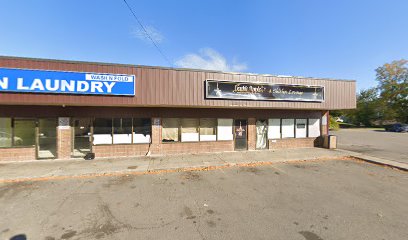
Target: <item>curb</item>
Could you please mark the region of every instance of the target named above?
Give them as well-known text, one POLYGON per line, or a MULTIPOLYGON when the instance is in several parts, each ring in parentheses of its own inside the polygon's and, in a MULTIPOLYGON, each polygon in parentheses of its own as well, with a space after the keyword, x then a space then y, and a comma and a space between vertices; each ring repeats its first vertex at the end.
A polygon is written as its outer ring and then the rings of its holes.
POLYGON ((374 160, 373 157, 367 157, 355 156, 351 156, 354 158, 370 163, 383 166, 389 167, 397 169, 408 172, 408 165, 390 161, 391 160, 385 160, 377 159, 379 160, 374 160))
POLYGON ((340 156, 336 157, 330 156, 332 157, 318 157, 307 159, 298 159, 286 160, 254 162, 249 162, 231 163, 208 165, 189 167, 190 166, 182 167, 164 168, 150 169, 139 171, 123 170, 125 171, 115 171, 99 173, 87 173, 76 175, 45 176, 30 177, 7 179, 0 179, 0 184, 5 183, 34 182, 46 181, 53 180, 78 179, 85 179, 99 177, 129 176, 132 175, 154 175, 168 173, 182 172, 203 171, 210 171, 219 169, 223 169, 235 167, 251 167, 262 166, 285 163, 317 162, 318 161, 341 160, 354 160, 349 157, 345 156, 340 156))
POLYGON ((408 164, 397 162, 390 160, 382 159, 375 157, 365 155, 360 153, 347 150, 340 149, 336 149, 336 151, 342 152, 344 153, 348 153, 350 157, 363 161, 374 164, 384 166, 393 168, 398 169, 404 171, 408 171, 408 164))

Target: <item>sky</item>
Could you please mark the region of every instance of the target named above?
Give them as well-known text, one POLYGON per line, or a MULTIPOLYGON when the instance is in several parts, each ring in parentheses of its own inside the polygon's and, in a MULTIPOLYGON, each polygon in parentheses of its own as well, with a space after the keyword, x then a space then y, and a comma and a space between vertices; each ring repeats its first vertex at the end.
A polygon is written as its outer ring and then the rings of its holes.
POLYGON ((226 71, 356 80, 358 91, 376 86, 375 69, 385 63, 408 57, 408 0, 343 0, 339 1, 321 0, 250 0, 246 1, 214 0, 199 1, 189 0, 127 0, 149 35, 144 32, 127 7, 123 0, 59 0, 0 0, 0 55, 11 56, 86 61, 174 67, 199 68, 226 71), (160 54, 148 36, 153 39, 164 55, 160 54))

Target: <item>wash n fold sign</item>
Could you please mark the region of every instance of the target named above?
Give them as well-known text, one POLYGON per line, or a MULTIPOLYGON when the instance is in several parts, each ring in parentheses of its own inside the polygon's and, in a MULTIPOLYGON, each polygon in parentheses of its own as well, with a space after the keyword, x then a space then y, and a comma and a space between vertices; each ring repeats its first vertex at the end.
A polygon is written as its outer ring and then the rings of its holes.
POLYGON ((135 96, 135 76, 133 75, 94 73, 72 72, 34 70, 20 69, 0 68, 0 92, 36 93, 55 94, 69 94, 92 95, 112 95, 135 96))

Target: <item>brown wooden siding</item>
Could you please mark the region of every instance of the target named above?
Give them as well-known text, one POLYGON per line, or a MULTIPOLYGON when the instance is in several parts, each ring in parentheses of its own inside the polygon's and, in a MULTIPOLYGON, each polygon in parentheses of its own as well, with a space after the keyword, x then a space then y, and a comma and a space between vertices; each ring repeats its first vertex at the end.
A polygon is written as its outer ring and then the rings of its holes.
POLYGON ((356 108, 356 81, 350 81, 293 77, 279 77, 275 76, 233 73, 227 73, 196 70, 174 69, 113 64, 62 61, 5 57, 0 57, 0 67, 65 71, 123 74, 136 75, 136 97, 120 96, 94 96, 50 94, 0 93, 0 104, 15 105, 49 105, 82 106, 112 106, 135 107, 176 107, 199 108, 239 108, 282 109, 328 110, 356 108), (204 82, 207 79, 277 83, 291 84, 320 85, 325 86, 325 102, 321 103, 311 102, 265 101, 230 100, 206 100, 204 93, 204 82))

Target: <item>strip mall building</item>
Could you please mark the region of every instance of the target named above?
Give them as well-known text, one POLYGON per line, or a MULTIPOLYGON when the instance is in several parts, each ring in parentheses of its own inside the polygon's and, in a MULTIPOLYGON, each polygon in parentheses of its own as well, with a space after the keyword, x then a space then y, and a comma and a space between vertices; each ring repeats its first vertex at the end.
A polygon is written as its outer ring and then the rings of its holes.
POLYGON ((237 73, 115 64, 6 57, 0 57, 0 160, 66 159, 83 157, 86 153, 95 153, 96 158, 103 157, 129 157, 150 154, 167 154, 278 149, 322 146, 322 136, 328 135, 328 116, 330 110, 356 108, 355 81, 237 73))

